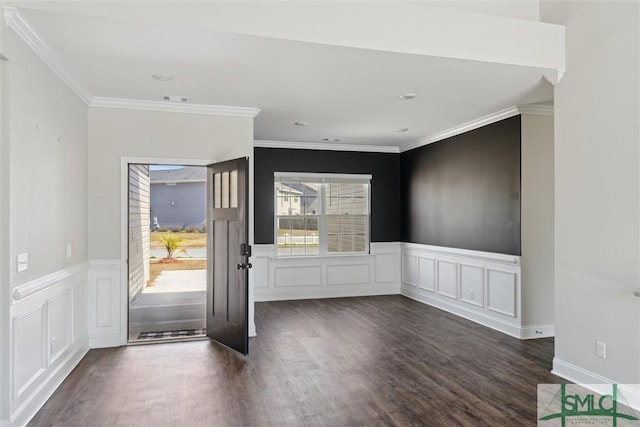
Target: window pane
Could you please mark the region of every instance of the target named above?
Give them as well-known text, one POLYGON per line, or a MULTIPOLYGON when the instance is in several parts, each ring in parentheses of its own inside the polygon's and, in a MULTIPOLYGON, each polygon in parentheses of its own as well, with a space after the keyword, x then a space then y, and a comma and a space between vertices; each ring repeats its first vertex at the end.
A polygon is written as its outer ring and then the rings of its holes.
POLYGON ((303 182, 292 179, 287 181, 284 177, 276 181, 274 199, 276 206, 277 235, 277 255, 296 256, 347 253, 364 253, 368 246, 369 206, 369 183, 340 182, 343 178, 327 174, 325 184, 310 178, 311 182, 303 182))
POLYGON ((223 172, 222 175, 222 189, 221 193, 222 197, 222 203, 221 207, 224 208, 229 208, 229 172, 223 172))
POLYGON ((319 254, 319 236, 318 227, 319 221, 318 217, 292 216, 277 217, 277 255, 297 256, 304 255, 319 254))
POLYGON ((219 173, 215 173, 214 176, 214 192, 213 196, 214 202, 214 208, 220 208, 221 206, 221 174, 219 173))
POLYGON ((337 216, 327 216, 327 250, 329 253, 352 252, 363 252, 366 250, 367 224, 367 215, 349 215, 337 216))
POLYGON ((233 208, 237 208, 238 206, 238 200, 237 187, 238 181, 237 170, 232 170, 230 174, 230 207, 233 208))

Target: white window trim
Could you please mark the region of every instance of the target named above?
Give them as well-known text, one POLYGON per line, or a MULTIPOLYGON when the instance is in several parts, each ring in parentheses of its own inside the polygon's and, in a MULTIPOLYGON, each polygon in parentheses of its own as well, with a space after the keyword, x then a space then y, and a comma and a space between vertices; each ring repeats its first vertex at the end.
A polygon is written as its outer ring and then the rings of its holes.
MULTIPOLYGON (((349 174, 315 173, 281 172, 274 172, 274 195, 273 199, 274 207, 274 255, 278 258, 317 258, 330 257, 361 256, 370 255, 371 201, 371 186, 372 174, 349 174), (367 200, 366 211, 367 223, 365 229, 365 251, 361 252, 337 252, 329 253, 327 245, 327 218, 325 202, 325 185, 319 186, 318 196, 320 207, 320 213, 318 217, 319 253, 311 255, 284 255, 278 254, 278 236, 277 232, 278 228, 277 184, 283 182, 293 182, 313 182, 323 184, 339 181, 343 182, 367 184, 367 200)), ((286 217, 292 215, 280 215, 286 217)))

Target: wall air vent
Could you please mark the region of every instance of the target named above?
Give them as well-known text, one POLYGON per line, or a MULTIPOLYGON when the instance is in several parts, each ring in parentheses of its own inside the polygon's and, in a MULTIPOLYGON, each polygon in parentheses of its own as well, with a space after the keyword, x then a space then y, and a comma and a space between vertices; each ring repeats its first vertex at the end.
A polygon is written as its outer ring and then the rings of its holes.
POLYGON ((163 100, 167 101, 174 102, 184 103, 188 101, 188 99, 187 97, 177 96, 163 96, 163 100))

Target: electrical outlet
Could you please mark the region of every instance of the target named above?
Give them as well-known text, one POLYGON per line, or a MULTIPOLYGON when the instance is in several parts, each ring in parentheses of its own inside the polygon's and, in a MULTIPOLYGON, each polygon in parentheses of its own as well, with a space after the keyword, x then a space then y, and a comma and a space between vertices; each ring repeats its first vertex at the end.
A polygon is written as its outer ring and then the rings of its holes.
POLYGON ((17 272, 19 273, 27 270, 28 268, 28 253, 25 253, 17 255, 17 272))
POLYGON ((596 341, 596 356, 601 358, 606 359, 606 343, 600 341, 596 341))
POLYGON ((71 244, 67 244, 66 249, 66 256, 67 258, 71 258, 72 256, 72 248, 71 244))

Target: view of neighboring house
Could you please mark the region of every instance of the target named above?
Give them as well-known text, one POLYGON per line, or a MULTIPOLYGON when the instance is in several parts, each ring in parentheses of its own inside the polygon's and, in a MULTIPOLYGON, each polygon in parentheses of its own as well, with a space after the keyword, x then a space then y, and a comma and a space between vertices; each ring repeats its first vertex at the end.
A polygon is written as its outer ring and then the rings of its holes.
POLYGON ((312 183, 282 183, 278 182, 276 185, 277 196, 276 209, 276 215, 304 215, 315 214, 319 211, 317 194, 317 190, 312 183))
POLYGON ((150 170, 151 198, 150 216, 151 220, 151 228, 155 230, 169 229, 173 231, 195 229, 204 232, 206 220, 206 169, 202 167, 184 167, 176 169, 150 170))

